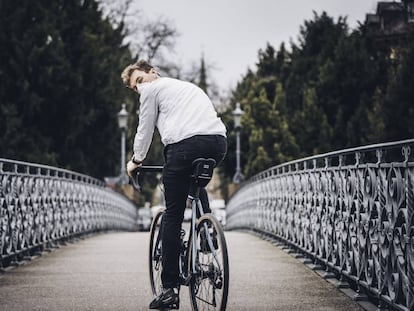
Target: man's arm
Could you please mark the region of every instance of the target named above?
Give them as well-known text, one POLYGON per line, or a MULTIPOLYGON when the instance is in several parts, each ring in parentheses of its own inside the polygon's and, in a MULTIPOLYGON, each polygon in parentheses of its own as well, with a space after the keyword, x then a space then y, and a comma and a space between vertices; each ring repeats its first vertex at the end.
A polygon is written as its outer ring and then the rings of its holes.
POLYGON ((152 93, 147 96, 141 96, 140 100, 141 102, 139 117, 139 123, 136 134, 134 139, 134 143, 133 147, 134 153, 131 160, 127 164, 127 172, 130 177, 132 177, 132 174, 135 169, 140 166, 142 162, 145 158, 151 143, 154 130, 156 122, 158 115, 158 108, 156 104, 155 98, 152 93))
POLYGON ((141 103, 139 115, 139 123, 137 128, 137 132, 134 139, 134 146, 133 144, 134 155, 133 157, 136 162, 142 162, 146 156, 152 141, 152 138, 158 116, 158 107, 155 98, 155 94, 149 92, 149 94, 142 94, 140 99, 141 103))

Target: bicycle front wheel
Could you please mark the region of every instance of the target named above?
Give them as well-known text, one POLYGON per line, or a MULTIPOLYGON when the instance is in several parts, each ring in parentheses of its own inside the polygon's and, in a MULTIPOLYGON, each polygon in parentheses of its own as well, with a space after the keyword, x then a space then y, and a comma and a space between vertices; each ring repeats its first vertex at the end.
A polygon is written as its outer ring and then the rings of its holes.
POLYGON ((154 297, 159 295, 162 291, 162 283, 161 279, 162 267, 162 244, 160 230, 161 232, 161 223, 163 211, 159 211, 155 216, 151 225, 150 234, 149 259, 149 267, 150 281, 152 290, 154 297))
POLYGON ((218 310, 223 311, 226 309, 229 285, 229 270, 227 246, 223 230, 220 224, 215 217, 210 214, 206 214, 199 219, 196 231, 196 248, 195 267, 192 259, 193 247, 189 245, 190 252, 189 261, 190 272, 194 271, 193 266, 196 272, 192 275, 189 286, 191 302, 193 306, 193 310, 199 311, 203 310, 218 310))

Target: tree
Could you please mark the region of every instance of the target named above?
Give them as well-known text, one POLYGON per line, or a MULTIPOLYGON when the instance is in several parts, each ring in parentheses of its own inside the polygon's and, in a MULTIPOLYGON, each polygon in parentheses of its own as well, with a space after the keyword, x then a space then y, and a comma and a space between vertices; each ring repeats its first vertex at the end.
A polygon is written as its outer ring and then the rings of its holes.
POLYGON ((295 159, 299 156, 300 149, 296 138, 291 131, 290 125, 288 119, 286 97, 285 91, 281 82, 276 84, 276 95, 270 116, 271 120, 273 121, 270 126, 274 129, 274 139, 273 152, 274 150, 273 163, 274 165, 281 164, 287 161, 295 159))
POLYGON ((249 70, 233 92, 232 102, 241 101, 246 111, 243 129, 249 142, 245 162, 247 175, 253 174, 257 168, 258 151, 260 146, 261 157, 269 158, 272 165, 279 164, 292 159, 341 148, 368 141, 369 131, 364 129, 368 123, 368 113, 372 107, 371 100, 377 85, 381 83, 379 73, 383 70, 380 56, 373 57, 370 41, 363 36, 363 28, 349 34, 346 19, 341 17, 336 21, 324 12, 320 14, 314 13, 314 19, 303 22, 297 44, 292 44, 291 52, 287 52, 283 43, 277 52, 268 42, 264 50, 259 50, 257 67, 256 71, 249 70))
POLYGON ((243 130, 248 138, 248 144, 246 152, 245 173, 247 176, 251 176, 259 172, 264 166, 275 165, 291 160, 298 155, 298 147, 295 139, 290 131, 288 121, 287 121, 285 96, 282 84, 277 82, 274 78, 259 79, 257 84, 253 84, 253 88, 244 102, 243 130), (269 87, 277 85, 274 90, 269 87))
POLYGON ((410 138, 414 137, 413 121, 414 117, 414 78, 412 73, 414 72, 414 44, 410 44, 406 49, 401 49, 401 54, 394 64, 391 65, 396 67, 395 70, 391 70, 389 83, 383 104, 382 111, 385 117, 385 122, 384 139, 388 141, 410 138))
POLYGON ((205 65, 204 56, 202 56, 200 64, 200 69, 198 86, 206 93, 208 93, 207 91, 208 87, 207 80, 207 75, 205 65))
POLYGON ((367 114, 369 134, 368 135, 368 141, 372 143, 379 143, 382 141, 385 131, 385 122, 383 108, 383 95, 381 89, 377 88, 373 97, 373 103, 372 110, 368 111, 367 114))
POLYGON ((167 18, 163 16, 158 16, 154 19, 150 19, 141 11, 135 8, 133 0, 120 0, 116 1, 108 0, 99 0, 99 3, 106 17, 115 28, 122 27, 124 38, 124 43, 128 45, 135 61, 139 59, 144 59, 156 65, 163 72, 174 77, 179 70, 179 66, 171 60, 171 54, 174 50, 176 40, 179 34, 173 23, 167 18))
POLYGON ((4 62, 0 65, 0 72, 7 77, 6 82, 0 89, 2 101, 0 112, 0 118, 5 134, 1 139, 0 154, 5 157, 60 166, 98 177, 113 175, 118 166, 119 142, 120 133, 116 123, 116 114, 126 93, 120 86, 119 74, 124 64, 131 56, 127 47, 123 45, 122 28, 114 29, 107 20, 103 20, 96 2, 92 0, 66 2, 62 1, 44 1, 18 3, 11 1, 3 1, 0 21, 3 32, 0 37, 4 62))
POLYGON ((328 122, 326 115, 321 107, 318 106, 318 100, 315 89, 310 87, 305 87, 303 99, 303 108, 295 112, 294 122, 296 125, 296 131, 294 134, 300 147, 302 157, 329 151, 331 146, 332 130, 328 122))
POLYGON ((268 42, 264 51, 260 49, 258 53, 259 61, 256 65, 257 67, 257 76, 260 77, 276 76, 279 72, 278 64, 276 61, 276 51, 273 46, 271 46, 268 42))

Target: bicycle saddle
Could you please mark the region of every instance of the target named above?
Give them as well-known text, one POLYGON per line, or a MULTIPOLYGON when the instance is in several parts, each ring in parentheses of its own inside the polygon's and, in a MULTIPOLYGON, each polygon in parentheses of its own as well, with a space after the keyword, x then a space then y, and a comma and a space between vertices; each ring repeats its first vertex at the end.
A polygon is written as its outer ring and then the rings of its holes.
POLYGON ((192 173, 191 177, 193 177, 195 181, 195 184, 200 187, 204 187, 208 184, 211 179, 213 174, 213 170, 216 164, 215 160, 211 158, 198 158, 192 162, 192 173))

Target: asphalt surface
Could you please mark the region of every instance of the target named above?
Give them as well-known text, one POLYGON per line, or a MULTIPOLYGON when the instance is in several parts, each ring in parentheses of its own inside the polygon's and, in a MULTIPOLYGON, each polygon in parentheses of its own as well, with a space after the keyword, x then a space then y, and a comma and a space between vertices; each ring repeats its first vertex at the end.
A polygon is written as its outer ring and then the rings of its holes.
MULTIPOLYGON (((23 265, 0 274, 0 311, 52 310, 56 311, 77 310, 148 310, 148 305, 152 298, 148 274, 147 254, 149 233, 105 233, 86 238, 69 244, 35 259, 23 265)), ((246 233, 226 232, 230 263, 230 290, 227 310, 355 310, 363 310, 354 301, 289 254, 267 242, 246 233)), ((180 310, 191 310, 187 288, 182 288, 180 296, 181 301, 180 310)))

